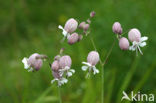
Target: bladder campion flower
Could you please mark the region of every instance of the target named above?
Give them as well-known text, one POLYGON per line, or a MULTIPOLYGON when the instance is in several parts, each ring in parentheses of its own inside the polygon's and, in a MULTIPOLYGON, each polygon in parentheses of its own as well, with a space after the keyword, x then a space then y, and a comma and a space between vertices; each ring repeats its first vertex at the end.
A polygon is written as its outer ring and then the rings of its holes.
POLYGON ((58 28, 63 30, 62 35, 63 33, 65 39, 67 37, 70 36, 71 32, 72 33, 77 29, 78 23, 75 19, 71 18, 68 20, 67 21, 65 24, 64 28, 60 25, 59 24, 58 28))
POLYGON ((66 72, 66 76, 68 77, 72 76, 72 74, 76 72, 74 71, 76 70, 72 69, 71 68, 72 61, 70 56, 67 55, 63 56, 62 56, 59 61, 60 69, 61 67, 60 72, 66 72))
POLYGON ((98 52, 94 51, 92 51, 88 54, 87 61, 88 62, 83 62, 81 63, 85 65, 86 66, 82 66, 82 70, 84 71, 88 70, 88 72, 86 76, 87 77, 89 77, 91 72, 92 72, 92 70, 94 75, 98 73, 99 73, 99 71, 95 66, 99 61, 99 56, 98 52))
POLYGON ((129 42, 127 38, 123 37, 121 39, 120 37, 119 44, 119 45, 122 50, 128 50, 129 48, 129 42))
POLYGON ((131 42, 132 42, 132 46, 129 47, 129 50, 134 51, 136 51, 137 56, 138 54, 137 55, 139 49, 139 52, 143 55, 142 51, 141 51, 140 47, 142 47, 146 46, 146 42, 144 41, 148 40, 148 37, 144 36, 145 37, 141 37, 141 34, 139 30, 135 28, 134 28, 130 30, 128 34, 128 37, 131 42))
POLYGON ((75 74, 75 70, 73 69, 71 69, 72 60, 71 60, 70 56, 66 55, 61 57, 60 58, 59 60, 55 60, 52 64, 51 66, 54 78, 51 82, 52 84, 54 81, 58 81, 58 86, 62 86, 60 85, 67 83, 68 81, 67 77, 71 77, 74 72, 75 74), (64 76, 65 74, 65 78, 64 76))
POLYGON ((37 54, 39 53, 35 53, 33 54, 28 58, 24 57, 22 61, 24 65, 24 68, 28 70, 28 72, 34 71, 38 71, 41 67, 43 63, 42 59, 46 59, 47 57, 48 56, 37 54))
POLYGON ((65 77, 64 79, 62 72, 61 74, 59 70, 61 69, 59 65, 59 61, 57 60, 56 60, 52 63, 51 67, 53 76, 54 76, 54 79, 50 82, 53 83, 56 81, 58 81, 58 86, 60 86, 68 82, 68 81, 65 77))

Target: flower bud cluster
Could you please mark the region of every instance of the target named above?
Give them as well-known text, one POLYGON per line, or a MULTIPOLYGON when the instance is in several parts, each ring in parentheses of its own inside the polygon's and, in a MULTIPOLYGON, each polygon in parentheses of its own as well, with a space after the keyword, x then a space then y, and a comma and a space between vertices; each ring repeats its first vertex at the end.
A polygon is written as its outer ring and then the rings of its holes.
POLYGON ((58 28, 62 30, 62 34, 64 35, 64 39, 62 40, 67 39, 68 43, 68 44, 72 45, 76 43, 77 42, 81 41, 83 39, 83 35, 80 34, 82 34, 86 35, 90 32, 88 31, 90 26, 91 21, 91 17, 92 19, 95 15, 95 13, 93 10, 90 14, 90 18, 87 19, 85 23, 85 21, 81 22, 78 26, 78 22, 73 18, 70 18, 70 19, 66 21, 65 25, 63 28, 60 24, 58 28), (81 29, 82 30, 84 31, 81 33, 76 32, 77 28, 81 29))

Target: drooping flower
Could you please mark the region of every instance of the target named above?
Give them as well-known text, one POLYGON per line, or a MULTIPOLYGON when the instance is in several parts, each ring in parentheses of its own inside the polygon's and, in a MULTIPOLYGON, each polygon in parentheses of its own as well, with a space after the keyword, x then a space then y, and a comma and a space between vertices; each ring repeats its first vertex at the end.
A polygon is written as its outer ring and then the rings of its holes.
POLYGON ((39 53, 35 53, 33 54, 28 58, 24 57, 22 61, 24 65, 24 68, 28 70, 28 72, 34 71, 38 71, 41 67, 43 63, 42 60, 44 58, 46 58, 46 56, 38 54, 39 53))
POLYGON ((119 22, 115 22, 113 25, 112 29, 115 34, 122 34, 122 28, 120 23, 119 22))
POLYGON ((75 71, 74 69, 71 69, 72 60, 71 60, 70 56, 66 55, 64 56, 62 56, 59 61, 60 69, 61 67, 60 72, 64 73, 65 71, 66 73, 67 78, 68 77, 72 76, 72 74, 76 72, 75 71))
POLYGON ((73 44, 77 42, 79 38, 79 35, 76 33, 71 34, 70 36, 68 36, 67 40, 68 38, 68 44, 72 45, 73 44))
POLYGON ((87 61, 88 62, 83 62, 81 63, 85 65, 86 66, 82 66, 82 70, 85 71, 89 70, 88 71, 88 72, 86 76, 87 77, 89 77, 91 72, 92 72, 92 70, 94 75, 98 73, 99 73, 99 71, 95 66, 99 61, 99 56, 98 52, 94 51, 92 51, 88 54, 87 61))
POLYGON ((66 55, 61 57, 60 56, 59 60, 55 60, 52 64, 51 66, 52 70, 52 71, 54 78, 51 82, 52 84, 54 81, 58 81, 58 86, 60 86, 68 82, 68 79, 67 78, 72 76, 72 74, 76 72, 75 71, 74 69, 71 69, 72 60, 71 60, 70 56, 66 55))
POLYGON ((59 62, 60 61, 56 60, 52 63, 51 67, 53 76, 54 76, 54 79, 50 82, 53 83, 56 81, 58 81, 58 86, 60 86, 68 82, 68 80, 67 79, 63 77, 63 73, 62 75, 59 70, 60 70, 59 62))
POLYGON ((142 47, 146 46, 146 42, 144 41, 148 40, 148 37, 144 36, 145 37, 141 37, 141 34, 139 30, 135 28, 134 28, 130 30, 128 34, 128 37, 131 42, 132 42, 132 46, 129 47, 129 50, 134 51, 136 51, 137 56, 138 55, 138 51, 143 55, 142 51, 141 51, 140 47, 142 47))
POLYGON ((75 19, 71 18, 68 20, 67 21, 65 24, 64 29, 60 24, 58 27, 60 30, 61 28, 63 32, 62 33, 64 36, 65 39, 66 37, 70 36, 71 32, 72 33, 77 29, 78 23, 75 19))
POLYGON ((123 37, 121 39, 120 37, 119 44, 119 45, 122 50, 128 50, 129 48, 129 42, 127 38, 123 37))

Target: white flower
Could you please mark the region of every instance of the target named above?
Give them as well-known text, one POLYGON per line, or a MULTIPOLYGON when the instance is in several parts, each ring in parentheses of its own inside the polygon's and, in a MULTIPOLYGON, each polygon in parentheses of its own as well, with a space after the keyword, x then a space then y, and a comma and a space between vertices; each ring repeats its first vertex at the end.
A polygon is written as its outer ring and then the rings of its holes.
POLYGON ((23 65, 24 63, 24 68, 28 70, 28 72, 34 71, 33 70, 33 68, 29 66, 31 65, 28 64, 28 58, 24 57, 22 60, 23 65))
POLYGON ((74 72, 75 74, 75 70, 73 69, 69 69, 71 68, 67 66, 66 65, 64 69, 61 69, 59 70, 60 76, 63 76, 64 72, 66 72, 66 76, 69 77, 71 77, 74 72))
POLYGON ((86 77, 89 77, 90 75, 90 73, 92 70, 94 75, 98 73, 99 73, 99 71, 95 66, 94 64, 94 66, 87 62, 83 62, 81 63, 85 65, 86 66, 82 66, 82 70, 85 71, 89 70, 88 71, 88 73, 86 77))
POLYGON ((138 49, 139 51, 143 56, 143 54, 140 48, 141 47, 142 47, 146 46, 146 42, 144 41, 148 40, 148 37, 144 36, 145 37, 141 37, 139 41, 140 42, 134 41, 132 43, 133 45, 129 47, 129 50, 134 51, 136 51, 136 54, 138 54, 138 49))
POLYGON ((62 34, 64 35, 64 39, 69 36, 71 35, 60 25, 57 27, 62 30, 62 34))
POLYGON ((55 83, 53 82, 58 81, 58 86, 60 86, 68 82, 69 81, 65 78, 59 78, 61 79, 56 78, 52 80, 51 83, 55 83))

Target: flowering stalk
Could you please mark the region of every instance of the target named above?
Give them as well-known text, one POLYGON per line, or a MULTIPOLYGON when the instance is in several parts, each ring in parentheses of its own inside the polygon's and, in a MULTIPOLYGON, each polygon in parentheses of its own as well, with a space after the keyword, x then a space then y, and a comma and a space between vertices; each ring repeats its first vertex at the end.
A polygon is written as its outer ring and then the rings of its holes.
MULTIPOLYGON (((101 58, 99 61, 100 61, 101 69, 101 85, 102 89, 101 98, 101 103, 104 103, 104 67, 111 53, 115 43, 115 39, 110 49, 109 50, 107 55, 106 56, 105 60, 102 62, 101 58)), ((91 36, 90 38, 91 42, 95 50, 97 51, 94 41, 91 36)))

